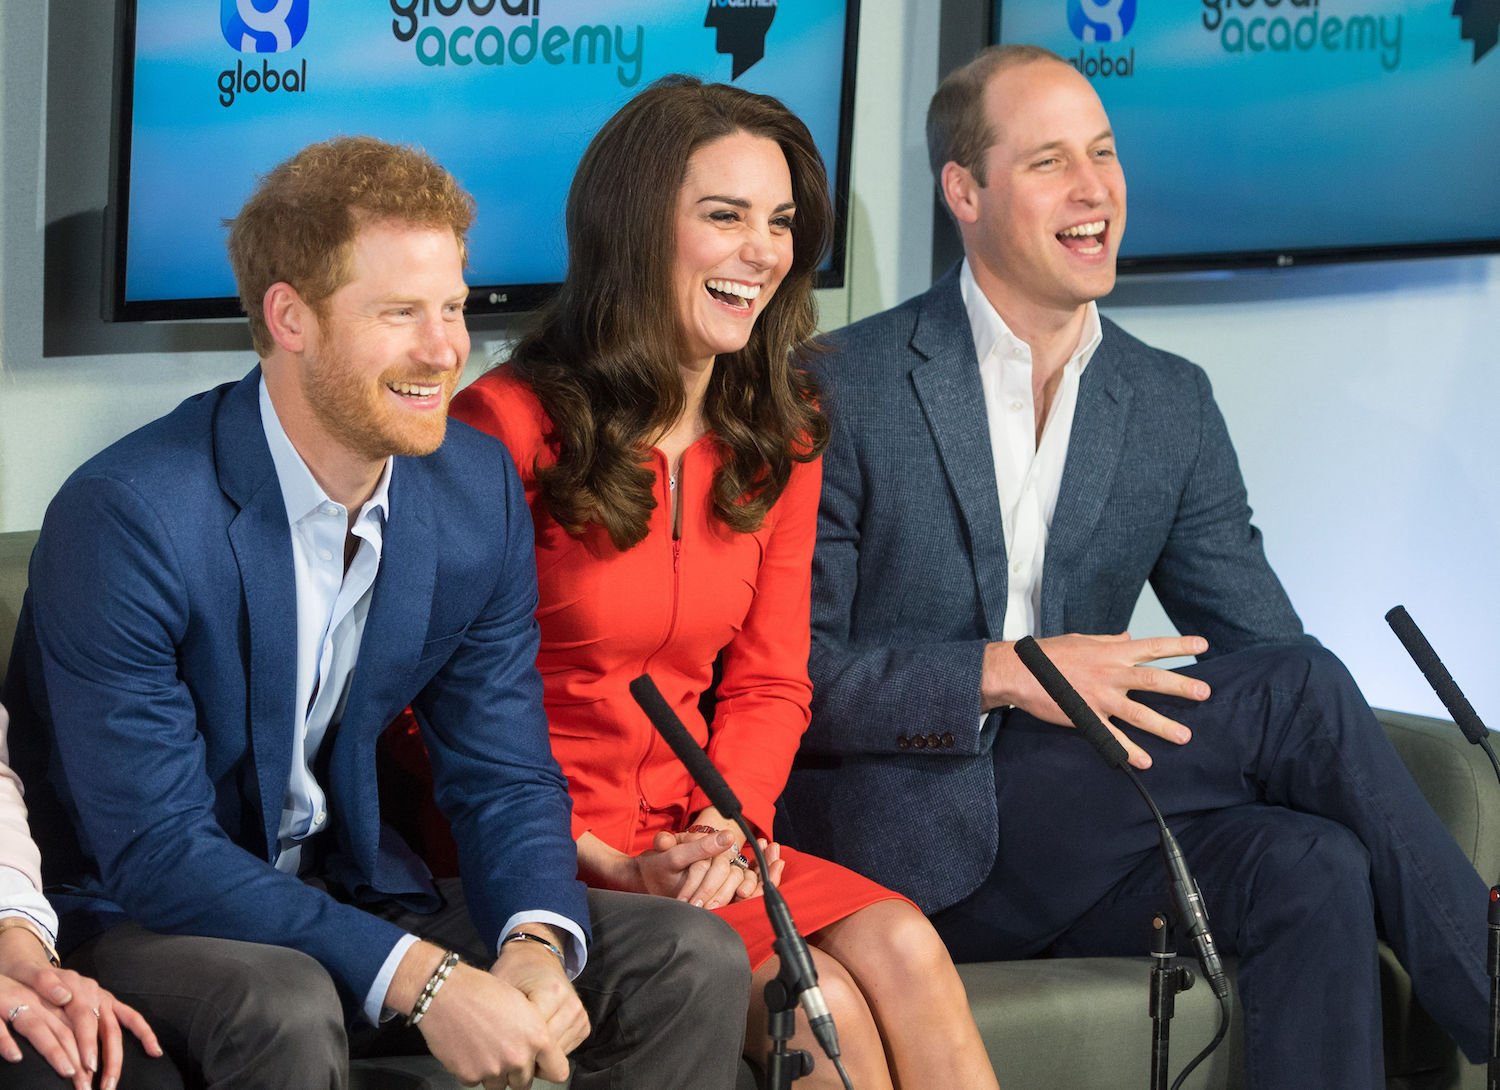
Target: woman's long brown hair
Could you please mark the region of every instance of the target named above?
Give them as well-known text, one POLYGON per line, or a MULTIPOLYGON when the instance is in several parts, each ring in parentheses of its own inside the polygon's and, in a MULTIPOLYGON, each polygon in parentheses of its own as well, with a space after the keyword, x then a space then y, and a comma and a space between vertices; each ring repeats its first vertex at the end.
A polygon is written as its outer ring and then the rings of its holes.
POLYGON ((673 75, 654 83, 615 114, 590 142, 570 188, 566 215, 569 261, 564 285, 517 347, 510 366, 535 392, 553 425, 557 462, 537 469, 538 485, 549 512, 569 532, 581 533, 590 522, 602 525, 617 548, 627 549, 645 538, 654 501, 654 471, 643 463, 647 446, 676 422, 687 406, 679 366, 686 352, 673 285, 676 205, 691 154, 714 140, 742 131, 775 140, 787 159, 796 207, 792 266, 740 352, 717 356, 703 406, 704 418, 724 456, 713 483, 713 513, 734 531, 757 529, 787 484, 794 462, 813 460, 827 443, 828 427, 818 407, 815 387, 797 360, 817 328, 811 284, 832 234, 832 211, 823 164, 806 126, 775 98, 673 75))

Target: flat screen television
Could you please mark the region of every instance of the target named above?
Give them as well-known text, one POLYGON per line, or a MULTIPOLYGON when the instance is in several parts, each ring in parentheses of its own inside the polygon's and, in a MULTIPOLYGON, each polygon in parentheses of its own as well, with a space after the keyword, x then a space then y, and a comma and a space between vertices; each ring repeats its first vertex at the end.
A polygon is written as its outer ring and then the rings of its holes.
POLYGON ((479 212, 470 240, 471 312, 532 309, 562 279, 566 260, 562 210, 574 168, 592 134, 627 99, 663 74, 683 72, 777 96, 804 119, 825 157, 839 217, 832 255, 819 274, 822 287, 842 284, 857 0, 499 0, 120 0, 111 204, 107 215, 105 317, 116 321, 234 316, 241 313, 225 252, 223 220, 236 212, 261 174, 306 144, 341 134, 364 134, 424 147, 474 194, 479 212))
POLYGON ((1128 183, 1128 220, 1120 260, 1121 271, 1196 269, 1500 251, 1500 48, 1495 48, 1500 8, 1486 0, 995 0, 991 41, 1042 45, 1060 54, 1092 80, 1110 116, 1128 183))

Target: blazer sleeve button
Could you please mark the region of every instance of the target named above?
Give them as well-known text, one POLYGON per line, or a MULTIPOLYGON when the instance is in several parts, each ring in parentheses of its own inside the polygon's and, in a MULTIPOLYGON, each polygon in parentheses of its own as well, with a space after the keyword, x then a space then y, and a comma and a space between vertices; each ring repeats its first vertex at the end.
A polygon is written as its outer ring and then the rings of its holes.
POLYGON ((941 738, 941 744, 943 748, 953 748, 955 744, 955 736, 950 732, 945 732, 941 738))
POLYGON ((911 738, 911 744, 914 748, 923 749, 927 747, 928 741, 926 737, 919 734, 911 738))
POLYGON ((901 734, 897 736, 896 744, 899 749, 909 749, 912 743, 910 739, 905 734, 901 734))
POLYGON ((941 748, 942 744, 941 736, 935 733, 933 733, 928 736, 928 744, 932 749, 941 748))

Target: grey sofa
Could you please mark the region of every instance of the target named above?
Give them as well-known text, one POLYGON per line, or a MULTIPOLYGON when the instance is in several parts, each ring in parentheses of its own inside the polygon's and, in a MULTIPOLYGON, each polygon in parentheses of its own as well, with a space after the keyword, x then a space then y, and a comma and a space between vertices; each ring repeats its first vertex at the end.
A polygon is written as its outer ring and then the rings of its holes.
MULTIPOLYGON (((1146 1011, 1149 967, 1143 951, 1142 958, 1059 959, 978 964, 961 967, 970 1002, 1005 1090, 1117 1090, 1149 1084, 1151 1027, 1146 1011)), ((1500 875, 1500 789, 1486 758, 1448 722, 1382 710, 1378 715, 1420 786, 1488 882, 1500 875)), ((1386 997, 1385 1028, 1389 1090, 1477 1090, 1484 1085, 1484 1068, 1468 1064, 1413 1002, 1407 976, 1383 948, 1380 964, 1386 997)), ((26 580, 26 565, 36 534, 0 533, 0 678, 5 669, 26 580)), ((458 1085, 429 1059, 362 1061, 354 1066, 355 1090, 451 1090, 458 1085)), ((1179 996, 1172 1032, 1173 1074, 1211 1038, 1218 1007, 1207 987, 1200 984, 1179 996)), ((1188 1081, 1193 1090, 1233 1090, 1239 1086, 1240 1028, 1236 1017, 1225 1044, 1188 1081)), ((740 1090, 753 1090, 755 1082, 748 1064, 742 1066, 740 1090)))

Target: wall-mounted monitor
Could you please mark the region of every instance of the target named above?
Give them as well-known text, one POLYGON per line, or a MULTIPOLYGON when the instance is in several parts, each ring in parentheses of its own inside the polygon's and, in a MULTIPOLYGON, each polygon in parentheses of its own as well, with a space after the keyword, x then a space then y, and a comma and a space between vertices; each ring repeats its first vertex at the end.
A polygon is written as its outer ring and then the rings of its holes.
POLYGON ((562 211, 573 171, 589 138, 620 105, 659 76, 681 71, 779 97, 804 119, 825 156, 839 218, 832 256, 819 275, 822 287, 842 284, 858 0, 370 0, 120 0, 112 191, 107 227, 106 316, 117 321, 233 316, 241 313, 225 251, 224 219, 235 214, 260 175, 306 144, 341 134, 364 134, 424 147, 475 195, 479 213, 470 240, 471 311, 529 310, 562 279, 566 260, 562 211))
POLYGON ((1061 55, 1093 81, 1111 118, 1128 184, 1128 222, 1121 250, 1121 271, 1230 267, 1500 251, 1500 8, 1487 0, 996 0, 991 40, 1042 45, 1061 55))

